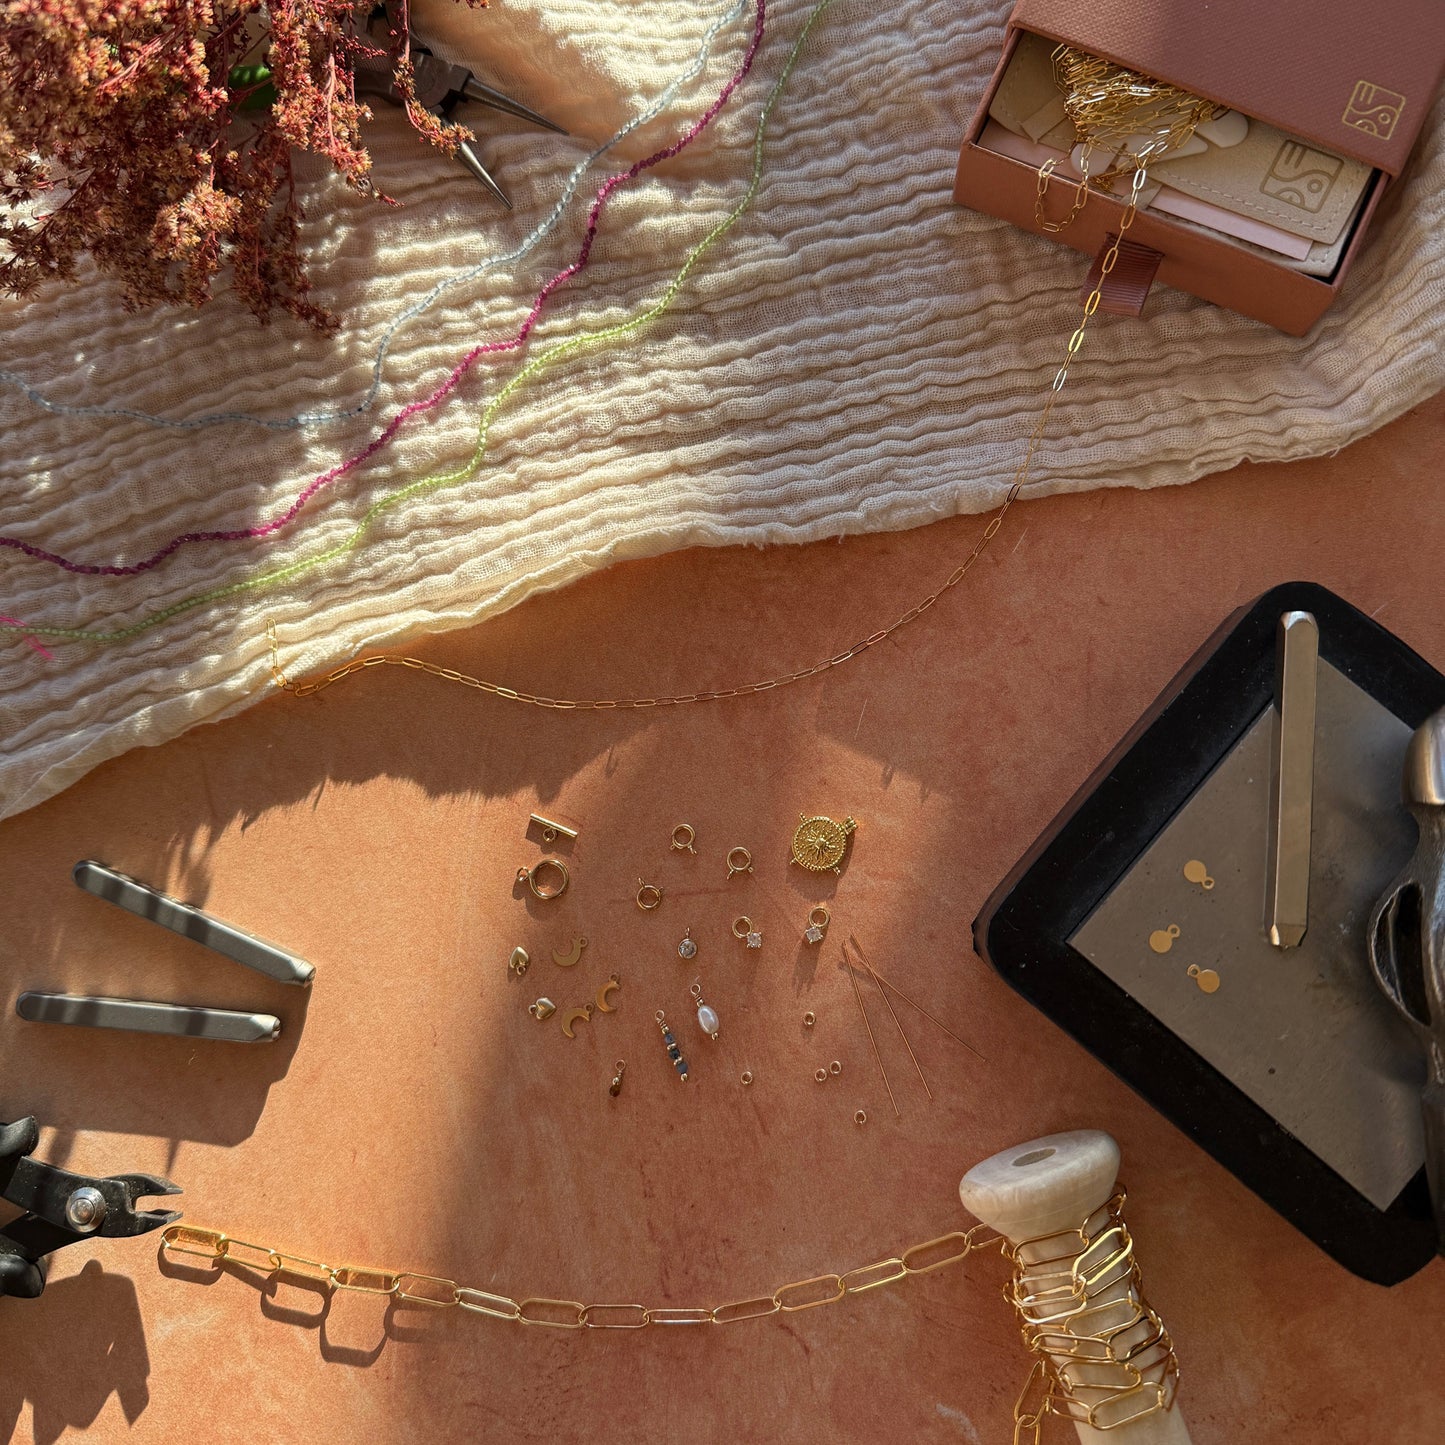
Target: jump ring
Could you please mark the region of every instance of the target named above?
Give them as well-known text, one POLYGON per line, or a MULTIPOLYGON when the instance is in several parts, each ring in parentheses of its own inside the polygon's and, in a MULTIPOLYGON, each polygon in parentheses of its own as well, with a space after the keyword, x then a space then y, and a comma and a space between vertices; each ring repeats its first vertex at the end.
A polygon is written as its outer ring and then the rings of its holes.
POLYGON ((859 1109, 854 1116, 855 1124, 861 1126, 866 1124, 867 1116, 865 1111, 859 1109))
POLYGON ((754 1076, 751 1070, 745 1070, 741 1076, 741 1082, 745 1087, 753 1084, 754 1076))
POLYGON ((524 867, 517 869, 516 882, 520 883, 525 882, 536 897, 542 900, 553 900, 565 892, 570 880, 567 868, 559 859, 544 858, 530 869, 524 867), (548 888, 539 883, 539 875, 549 868, 555 871, 560 880, 555 887, 548 888))
POLYGON ((814 1076, 815 1080, 820 1083, 825 1083, 828 1078, 828 1070, 821 1067, 815 1071, 814 1076))
POLYGON ((834 1076, 840 1075, 842 1071, 842 1066, 840 1061, 834 1059, 829 1066, 829 1073, 834 1076))
POLYGON ((639 878, 639 886, 636 896, 637 907, 645 911, 650 911, 658 907, 663 897, 663 890, 656 885, 647 883, 639 878))
POLYGON ((803 1015, 803 1023, 806 1028, 812 1028, 817 1020, 814 1012, 809 1011, 803 1015))
POLYGON ((745 915, 737 918, 733 921, 731 930, 734 936, 741 940, 745 940, 753 930, 753 926, 749 917, 745 915))
POLYGON ((671 840, 671 845, 674 850, 687 851, 695 855, 696 851, 694 846, 695 831, 691 825, 682 823, 672 829, 671 840))
POLYGON ((752 857, 750 851, 745 847, 737 846, 729 850, 726 858, 729 880, 736 873, 744 872, 751 873, 753 869, 752 857), (741 857, 742 862, 735 863, 733 859, 741 857))

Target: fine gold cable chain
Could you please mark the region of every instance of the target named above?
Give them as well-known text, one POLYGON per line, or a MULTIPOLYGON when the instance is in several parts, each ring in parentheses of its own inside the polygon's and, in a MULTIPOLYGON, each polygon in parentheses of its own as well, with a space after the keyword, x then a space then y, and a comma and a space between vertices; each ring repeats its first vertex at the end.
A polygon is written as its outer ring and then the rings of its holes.
POLYGON ((914 1245, 898 1254, 842 1273, 826 1274, 783 1284, 770 1294, 709 1307, 646 1306, 639 1304, 593 1304, 542 1297, 516 1298, 459 1285, 456 1281, 420 1273, 350 1265, 334 1266, 231 1237, 221 1231, 171 1224, 161 1235, 162 1249, 169 1254, 192 1255, 219 1263, 229 1262, 271 1278, 286 1275, 324 1285, 331 1290, 380 1295, 421 1306, 462 1309, 512 1322, 551 1328, 641 1329, 650 1325, 726 1324, 815 1308, 912 1276, 925 1274, 963 1262, 972 1253, 1003 1245, 1002 1237, 980 1224, 914 1245))
POLYGON ((301 698, 312 696, 356 673, 377 666, 406 667, 510 701, 547 709, 593 711, 677 706, 754 695, 806 680, 842 665, 878 645, 920 617, 963 580, 1001 528, 1006 515, 1028 481, 1033 459, 1073 360, 1083 343, 1086 328, 1101 302, 1103 288, 1118 259, 1121 242, 1136 216, 1140 194, 1147 179, 1143 164, 1134 171, 1131 192, 1112 243, 1103 256, 1097 281, 1084 303, 1081 319, 1068 341, 1066 353, 1053 378, 1050 391, 1030 435, 1023 458, 1001 504, 969 554, 938 587, 894 621, 840 653, 798 670, 749 684, 708 691, 664 696, 599 699, 554 698, 504 686, 414 657, 384 653, 358 658, 312 679, 294 682, 281 669, 274 621, 267 623, 271 676, 276 686, 301 698))

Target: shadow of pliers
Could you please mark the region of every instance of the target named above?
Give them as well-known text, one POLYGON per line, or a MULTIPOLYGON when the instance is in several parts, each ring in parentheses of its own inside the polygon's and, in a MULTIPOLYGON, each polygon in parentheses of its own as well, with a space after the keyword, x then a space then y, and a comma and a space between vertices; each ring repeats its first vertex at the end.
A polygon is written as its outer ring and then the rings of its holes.
POLYGON ((103 1177, 80 1175, 30 1157, 39 1140, 38 1122, 32 1116, 0 1127, 0 1196, 25 1212, 0 1229, 0 1295, 34 1299, 43 1292, 46 1274, 45 1257, 58 1249, 91 1237, 130 1238, 167 1225, 181 1218, 180 1211, 136 1211, 138 1197, 180 1194, 180 1188, 165 1178, 145 1173, 129 1173, 103 1177))
MULTIPOLYGON (((534 110, 482 82, 466 67, 449 63, 433 53, 413 32, 409 36, 409 52, 413 67, 416 104, 443 120, 450 120, 455 109, 465 101, 478 103, 558 134, 566 134, 565 130, 534 110)), ((356 93, 375 97, 397 106, 406 102, 395 86, 394 62, 390 54, 372 59, 358 58, 355 65, 356 93)), ((457 146, 457 157, 473 176, 510 211, 513 203, 485 167, 473 146, 465 140, 457 146)), ((379 40, 389 27, 393 17, 387 5, 378 5, 372 12, 366 29, 379 40)))

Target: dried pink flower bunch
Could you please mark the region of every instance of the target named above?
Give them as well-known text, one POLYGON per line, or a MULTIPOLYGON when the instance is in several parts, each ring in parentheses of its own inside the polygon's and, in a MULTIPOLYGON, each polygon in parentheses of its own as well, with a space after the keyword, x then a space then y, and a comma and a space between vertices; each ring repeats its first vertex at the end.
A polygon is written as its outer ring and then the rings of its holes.
POLYGON ((406 0, 394 0, 387 21, 367 32, 367 8, 345 0, 3 0, 0 10, 0 292, 23 298, 49 279, 74 280, 79 257, 88 253, 100 271, 119 278, 128 308, 164 303, 198 306, 209 300, 217 274, 229 266, 233 290, 263 323, 277 306, 325 330, 336 327, 336 317, 307 299, 311 284, 298 246, 300 213, 292 170, 293 149, 323 155, 351 187, 370 192, 370 159, 359 130, 371 111, 356 98, 355 62, 389 54, 396 64, 396 87, 414 126, 430 142, 450 151, 470 133, 444 124, 414 102, 406 0), (264 57, 264 68, 242 63, 264 57))

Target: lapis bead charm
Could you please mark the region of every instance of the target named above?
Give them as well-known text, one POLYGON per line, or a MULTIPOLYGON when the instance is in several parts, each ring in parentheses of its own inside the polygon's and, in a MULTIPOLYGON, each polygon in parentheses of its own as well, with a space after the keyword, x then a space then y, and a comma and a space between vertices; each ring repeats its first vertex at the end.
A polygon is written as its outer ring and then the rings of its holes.
POLYGON ((688 1080, 687 1064, 665 1019, 665 1013, 659 1009, 654 1016, 660 1029, 668 1056, 678 1073, 680 1080, 684 1082, 688 1080))

